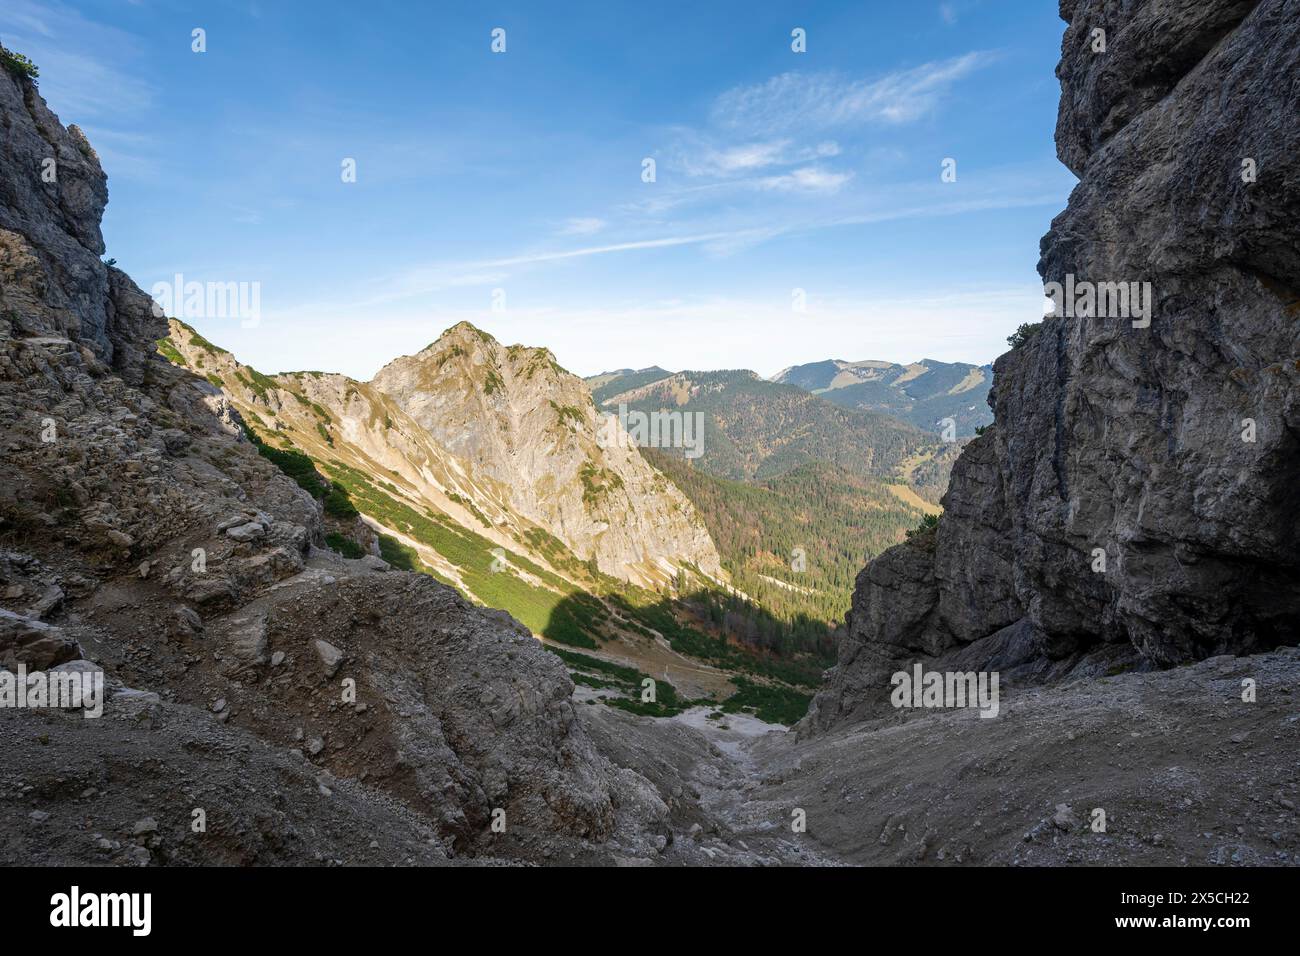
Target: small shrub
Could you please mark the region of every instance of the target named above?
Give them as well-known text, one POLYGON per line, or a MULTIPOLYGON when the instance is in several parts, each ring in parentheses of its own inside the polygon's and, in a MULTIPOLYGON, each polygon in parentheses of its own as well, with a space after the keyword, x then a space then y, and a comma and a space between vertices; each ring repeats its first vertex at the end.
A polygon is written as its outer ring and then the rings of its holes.
POLYGON ((330 548, 342 554, 345 558, 356 559, 363 557, 366 553, 365 549, 351 539, 338 532, 331 532, 326 535, 326 541, 330 548))
POLYGON ((925 514, 917 527, 906 532, 906 536, 909 540, 916 536, 936 528, 939 523, 939 516, 934 514, 925 514))
POLYGON ((201 335, 191 327, 183 323, 179 323, 185 330, 188 334, 190 338, 190 345, 202 349, 213 356, 230 355, 229 351, 216 346, 201 335))
MULTIPOLYGON (((312 496, 318 498, 327 491, 325 483, 316 471, 313 461, 306 455, 291 447, 287 449, 276 449, 269 446, 245 424, 242 428, 245 435, 263 457, 271 462, 312 496)), ((355 509, 353 514, 343 516, 349 518, 355 517, 355 509)))
POLYGON ((1013 350, 1018 348, 1027 342, 1043 328, 1043 322, 1036 323, 1024 323, 1006 340, 1013 350))
POLYGON ((170 337, 165 337, 160 339, 156 340, 156 347, 158 352, 163 355, 166 359, 174 364, 181 366, 185 366, 185 361, 182 355, 176 348, 170 337))
POLYGON ((17 76, 24 76, 34 81, 39 77, 39 69, 29 58, 22 54, 10 51, 0 45, 0 62, 8 71, 17 76))
POLYGON ((405 571, 420 571, 422 568, 415 550, 403 544, 390 536, 380 534, 378 538, 382 558, 392 566, 405 571))
POLYGON ((791 726, 806 715, 813 695, 786 687, 757 684, 742 677, 734 677, 733 682, 737 688, 737 692, 721 704, 721 711, 729 714, 747 711, 766 722, 791 726))
POLYGON ((334 487, 325 495, 323 504, 325 512, 332 517, 342 520, 353 520, 360 514, 353 504, 347 491, 340 487, 334 487))

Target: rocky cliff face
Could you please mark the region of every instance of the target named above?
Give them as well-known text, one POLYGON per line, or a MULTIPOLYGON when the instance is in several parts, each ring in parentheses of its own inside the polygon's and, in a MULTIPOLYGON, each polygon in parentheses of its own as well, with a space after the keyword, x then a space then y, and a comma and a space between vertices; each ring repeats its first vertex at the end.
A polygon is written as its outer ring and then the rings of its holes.
MULTIPOLYGON (((318 466, 315 477, 322 485, 343 468, 375 480, 395 499, 424 512, 431 508, 494 544, 528 552, 530 557, 545 565, 547 559, 530 546, 528 535, 538 527, 511 509, 509 488, 484 475, 475 476, 471 467, 439 445, 392 400, 368 384, 335 373, 299 372, 266 376, 211 343, 180 321, 171 319, 168 336, 160 345, 163 355, 204 378, 193 387, 207 393, 210 403, 229 402, 243 420, 275 448, 308 455, 318 466)), ((406 530, 382 525, 387 516, 366 515, 360 526, 346 521, 337 525, 347 536, 374 544, 378 539, 365 529, 367 520, 393 534, 406 530)), ((445 557, 425 551, 425 561, 454 580, 458 576, 445 557)))
POLYGON ((689 501, 663 475, 646 463, 635 446, 600 441, 601 425, 589 391, 580 379, 561 368, 546 349, 499 345, 490 335, 462 322, 417 355, 398 358, 378 372, 371 384, 398 405, 443 446, 470 466, 474 475, 482 475, 510 489, 511 508, 549 530, 583 560, 594 559, 603 573, 653 587, 670 581, 678 568, 688 564, 715 578, 721 578, 720 559, 705 527, 689 501))
POLYGON ((1154 667, 1295 643, 1300 635, 1300 183, 1294 163, 1300 144, 1300 1, 1203 2, 1064 0, 1058 154, 1081 180, 1043 242, 1039 270, 1044 282, 1149 283, 1153 306, 1150 326, 1116 316, 1053 315, 994 367, 994 427, 972 442, 955 466, 938 530, 883 554, 860 574, 838 663, 803 729, 823 729, 885 702, 890 672, 919 658, 1042 676, 1134 658, 1154 667), (1097 29, 1105 30, 1105 52, 1094 50, 1097 29))
POLYGON ((105 248, 99 226, 108 195, 106 179, 94 150, 77 126, 63 127, 30 83, 5 72, 0 87, 0 215, 0 283, 4 288, 0 319, 13 334, 72 336, 96 358, 129 381, 137 384, 151 348, 142 349, 140 342, 163 333, 164 322, 153 314, 145 297, 124 274, 100 261, 105 248))

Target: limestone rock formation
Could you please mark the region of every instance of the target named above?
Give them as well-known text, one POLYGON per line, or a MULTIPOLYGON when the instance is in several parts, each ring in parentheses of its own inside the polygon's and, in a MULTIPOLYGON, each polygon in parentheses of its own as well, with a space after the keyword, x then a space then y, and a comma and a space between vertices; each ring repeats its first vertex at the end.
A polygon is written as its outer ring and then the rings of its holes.
POLYGON ((993 427, 971 442, 954 468, 937 532, 915 538, 877 558, 860 574, 838 665, 814 703, 804 729, 824 728, 886 701, 889 675, 902 660, 960 658, 969 664, 1053 674, 1096 658, 1136 653, 1147 666, 1171 665, 1216 654, 1253 652, 1300 640, 1300 185, 1293 160, 1300 150, 1300 5, 1293 0, 1202 4, 1151 0, 1120 5, 1103 0, 1061 0, 1064 20, 1058 153, 1081 180, 1043 242, 1039 270, 1044 282, 1149 283, 1153 307, 1149 328, 1126 317, 1053 315, 995 364, 993 427), (1106 52, 1094 52, 1094 29, 1106 30, 1106 52))
MULTIPOLYGON (((595 412, 581 382, 556 367, 545 351, 512 347, 510 355, 544 356, 549 368, 544 381, 537 365, 520 381, 488 377, 479 363, 443 369, 445 362, 468 354, 462 341, 487 343, 491 338, 467 325, 452 331, 446 359, 422 359, 438 368, 437 382, 417 373, 420 392, 403 385, 400 359, 381 374, 397 393, 335 373, 295 372, 267 376, 245 364, 174 318, 160 349, 174 362, 204 377, 196 386, 214 410, 228 405, 278 449, 309 455, 318 465, 320 478, 346 484, 345 468, 354 478, 369 477, 386 496, 425 515, 432 509, 483 541, 482 550, 495 545, 566 578, 573 564, 596 558, 601 571, 622 580, 657 588, 671 581, 679 568, 693 566, 713 577, 721 576, 719 558, 707 531, 689 501, 633 447, 603 449, 597 445, 595 412), (460 405, 453 411, 429 410, 454 392, 460 405), (422 421, 407 412, 402 401, 426 412, 422 421), (501 396, 509 380, 513 398, 501 396)), ((472 582, 447 555, 413 540, 421 561, 464 592, 476 597, 472 582)), ((355 540, 375 539, 365 521, 382 532, 409 538, 399 521, 365 511, 361 528, 336 528, 355 540)))
POLYGON ((635 445, 600 441, 601 425, 589 391, 580 379, 561 368, 546 349, 502 345, 485 332, 461 322, 417 355, 398 358, 378 372, 371 384, 399 406, 441 444, 473 469, 510 489, 512 509, 547 528, 583 560, 594 559, 601 572, 650 586, 671 580, 677 568, 690 564, 711 577, 721 578, 720 557, 693 506, 677 488, 643 459, 635 445))

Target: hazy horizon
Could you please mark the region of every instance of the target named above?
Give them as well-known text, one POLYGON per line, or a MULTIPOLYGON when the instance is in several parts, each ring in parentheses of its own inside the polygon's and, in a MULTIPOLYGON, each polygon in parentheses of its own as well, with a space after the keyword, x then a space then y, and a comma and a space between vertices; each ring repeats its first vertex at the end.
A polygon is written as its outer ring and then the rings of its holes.
POLYGON ((1059 29, 1056 11, 1033 3, 934 2, 868 13, 845 3, 792 14, 731 3, 674 14, 575 4, 561 18, 509 3, 485 13, 323 3, 310 18, 268 5, 46 3, 10 0, 0 12, 0 39, 42 65, 41 91, 63 122, 81 124, 109 173, 106 251, 146 292, 180 274, 187 282, 257 284, 261 313, 252 325, 197 313, 178 316, 249 364, 270 371, 316 367, 367 380, 390 359, 417 351, 452 324, 467 319, 505 342, 548 347, 567 369, 584 376, 624 367, 749 368, 768 378, 787 366, 828 359, 991 363, 1015 327, 1042 315, 1037 246, 1075 181, 1053 147, 1059 29), (491 49, 497 28, 505 30, 503 53, 491 49), (794 30, 804 30, 806 52, 795 52, 794 30), (955 160, 956 181, 940 178, 949 159, 955 160), (654 159, 654 182, 643 181, 646 159, 654 159))

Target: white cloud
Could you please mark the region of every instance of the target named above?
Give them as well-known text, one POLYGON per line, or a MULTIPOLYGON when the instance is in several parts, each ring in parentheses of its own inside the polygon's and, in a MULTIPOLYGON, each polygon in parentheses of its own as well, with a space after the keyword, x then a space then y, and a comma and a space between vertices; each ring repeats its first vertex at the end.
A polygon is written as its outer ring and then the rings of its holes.
POLYGON ((709 158, 714 166, 719 170, 725 172, 744 171, 766 167, 781 161, 781 157, 788 144, 788 140, 765 143, 753 143, 711 152, 709 158))
MULTIPOLYGON (((991 61, 995 54, 979 51, 866 79, 830 73, 808 74, 793 72, 774 76, 762 83, 732 88, 715 98, 706 129, 674 128, 672 145, 662 152, 668 166, 691 177, 718 180, 713 185, 722 189, 774 192, 835 194, 853 178, 852 171, 836 170, 825 162, 842 154, 841 143, 825 134, 840 131, 854 141, 860 127, 871 125, 897 125, 919 119, 937 108, 956 83, 991 61)), ((688 193, 678 189, 672 196, 656 195, 647 202, 645 212, 662 213, 688 202, 715 198, 703 192, 688 193)))
POLYGON ((755 172, 773 167, 788 166, 838 156, 841 151, 839 144, 831 139, 809 146, 796 145, 789 139, 744 142, 735 144, 719 144, 711 138, 692 133, 683 133, 670 156, 672 163, 692 176, 724 177, 755 172))
POLYGON ((584 236, 594 234, 604 229, 607 224, 605 220, 595 217, 576 217, 568 219, 556 234, 563 236, 584 236))
POLYGON ((691 246, 712 257, 727 257, 781 237, 808 234, 820 230, 871 225, 907 219, 955 216, 992 210, 1059 205, 1072 177, 1055 163, 1047 173, 1023 166, 986 172, 984 186, 969 188, 957 197, 936 183, 899 184, 861 195, 847 195, 825 203, 811 203, 805 198, 810 191, 832 195, 849 175, 812 167, 803 168, 765 185, 762 177, 728 182, 726 187, 735 190, 770 190, 770 196, 761 209, 708 217, 695 224, 699 229, 571 248, 543 249, 478 261, 446 261, 417 265, 369 283, 370 293, 362 298, 334 296, 298 305, 278 315, 283 320, 341 314, 364 315, 379 310, 429 307, 435 294, 460 288, 497 286, 534 267, 598 257, 691 246), (766 208, 779 204, 784 212, 775 223, 766 208))
POLYGON ((834 193, 852 178, 853 173, 839 173, 815 166, 797 169, 789 173, 776 176, 766 177, 757 181, 758 188, 788 191, 819 192, 834 193))
POLYGON ((739 231, 667 236, 596 246, 533 252, 505 258, 470 262, 446 262, 414 267, 395 275, 371 282, 372 294, 364 298, 346 302, 334 298, 302 304, 279 314, 283 317, 310 317, 328 312, 361 314, 371 310, 457 288, 497 285, 509 278, 517 268, 631 251, 658 249, 732 241, 743 242, 752 231, 739 231))
POLYGON ((914 121, 934 110, 955 83, 989 63, 995 55, 977 50, 959 57, 894 72, 873 80, 855 79, 836 74, 784 73, 756 85, 733 88, 717 98, 711 116, 719 128, 770 133, 787 130, 828 129, 874 123, 890 125, 914 121))

